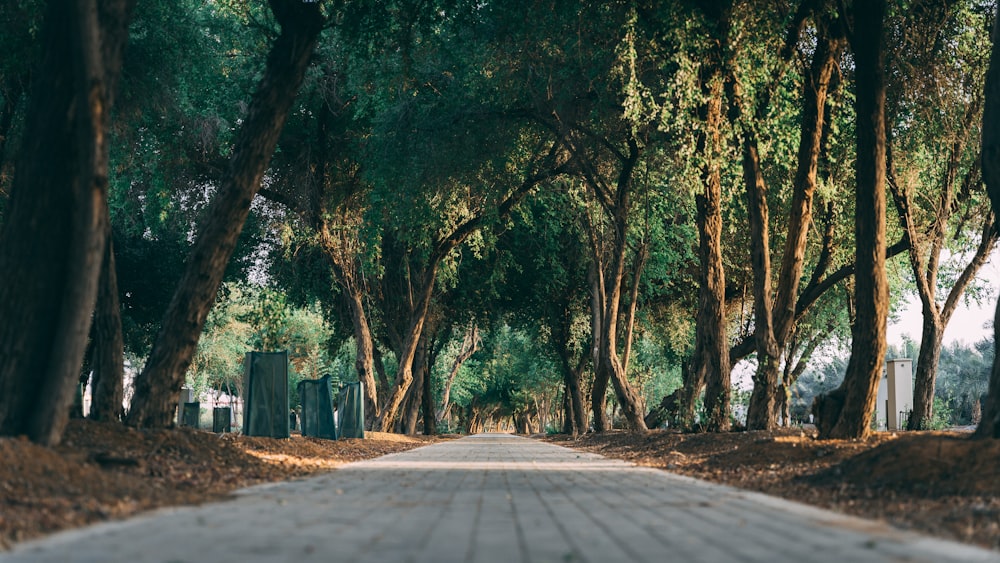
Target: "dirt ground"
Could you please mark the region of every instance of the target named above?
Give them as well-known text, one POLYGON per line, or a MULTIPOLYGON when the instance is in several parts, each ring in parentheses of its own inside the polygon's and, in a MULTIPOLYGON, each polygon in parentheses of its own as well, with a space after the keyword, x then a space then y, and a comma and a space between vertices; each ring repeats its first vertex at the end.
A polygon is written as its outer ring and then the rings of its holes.
POLYGON ((371 458, 424 445, 434 439, 371 432, 365 440, 324 440, 294 436, 287 440, 216 434, 188 429, 141 431, 114 424, 77 420, 71 422, 60 447, 44 449, 23 439, 0 438, 0 552, 11 543, 94 522, 122 518, 145 510, 172 505, 195 504, 222 498, 235 489, 263 482, 282 480, 332 470, 343 463, 371 458))
POLYGON ((879 433, 866 442, 818 440, 803 430, 783 430, 775 432, 746 432, 722 434, 683 434, 658 430, 645 435, 614 433, 585 436, 576 440, 564 435, 546 438, 558 444, 712 481, 757 491, 860 516, 888 521, 896 526, 1000 550, 1000 440, 972 441, 967 433, 933 432, 879 433))
MULTIPOLYGON (((738 487, 760 491, 861 516, 886 520, 896 525, 1000 550, 1000 441, 970 441, 967 434, 931 432, 892 434, 880 433, 867 442, 819 441, 801 430, 784 430, 770 433, 684 434, 661 431, 640 435, 615 432, 582 437, 550 436, 547 441, 738 487)), ((72 421, 61 446, 47 449, 21 439, 0 438, 0 550, 18 541, 93 522, 120 518, 162 506, 199 503, 226 497, 234 489, 257 483, 305 476, 334 469, 343 463, 410 449, 436 439, 372 433, 366 440, 328 441, 294 436, 288 440, 221 435, 187 429, 140 431, 113 424, 72 421)))

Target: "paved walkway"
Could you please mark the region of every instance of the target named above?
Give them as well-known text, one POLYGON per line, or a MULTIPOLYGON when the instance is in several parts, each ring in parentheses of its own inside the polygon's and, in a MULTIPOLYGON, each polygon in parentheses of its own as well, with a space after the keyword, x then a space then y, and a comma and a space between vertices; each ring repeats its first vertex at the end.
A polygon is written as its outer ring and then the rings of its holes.
POLYGON ((487 433, 350 465, 330 474, 304 480, 250 488, 240 492, 236 500, 188 508, 164 510, 122 522, 102 524, 22 545, 0 557, 0 561, 25 562, 339 562, 585 562, 652 561, 709 562, 1000 561, 1000 554, 895 530, 884 524, 857 519, 769 497, 644 468, 524 438, 487 433))

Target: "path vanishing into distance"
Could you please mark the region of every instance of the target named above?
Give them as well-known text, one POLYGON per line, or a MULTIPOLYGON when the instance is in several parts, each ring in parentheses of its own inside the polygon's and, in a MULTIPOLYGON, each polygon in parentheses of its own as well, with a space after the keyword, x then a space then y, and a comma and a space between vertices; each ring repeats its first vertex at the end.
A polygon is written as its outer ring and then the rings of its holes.
POLYGON ((238 492, 235 500, 158 511, 121 522, 105 523, 22 544, 0 556, 2 562, 336 562, 554 562, 714 562, 999 561, 999 553, 898 530, 883 523, 859 519, 763 495, 709 483, 521 437, 502 434, 481 434, 344 466, 335 472, 302 480, 252 487, 238 492))

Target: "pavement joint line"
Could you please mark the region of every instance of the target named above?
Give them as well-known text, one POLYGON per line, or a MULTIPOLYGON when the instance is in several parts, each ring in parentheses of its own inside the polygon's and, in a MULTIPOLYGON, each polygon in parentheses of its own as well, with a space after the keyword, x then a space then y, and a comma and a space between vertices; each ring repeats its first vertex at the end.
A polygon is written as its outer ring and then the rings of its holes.
POLYGON ((352 463, 318 477, 256 486, 236 492, 232 500, 198 506, 162 509, 125 521, 100 524, 17 545, 9 552, 0 552, 0 563, 99 562, 161 563, 198 560, 225 563, 341 561, 433 561, 443 563, 589 562, 677 560, 710 563, 725 561, 805 561, 828 563, 847 561, 976 561, 1000 563, 1000 553, 892 528, 887 524, 844 515, 766 495, 707 482, 520 437, 484 434, 425 446, 371 460, 352 463))

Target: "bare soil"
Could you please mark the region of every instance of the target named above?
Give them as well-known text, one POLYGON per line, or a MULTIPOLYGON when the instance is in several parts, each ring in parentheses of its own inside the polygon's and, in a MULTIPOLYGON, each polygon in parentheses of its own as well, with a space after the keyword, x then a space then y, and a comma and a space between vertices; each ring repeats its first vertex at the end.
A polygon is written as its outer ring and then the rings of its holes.
POLYGON ((60 447, 45 448, 19 438, 0 438, 0 551, 17 542, 69 528, 110 519, 120 519, 143 511, 166 506, 200 503, 225 498, 232 490, 259 483, 301 477, 331 470, 347 462, 371 458, 424 445, 435 439, 368 432, 366 439, 330 441, 293 435, 290 439, 257 438, 184 429, 141 431, 114 424, 75 420, 71 421, 60 447))
POLYGON ((757 491, 868 518, 884 520, 896 526, 1000 550, 1000 440, 972 441, 967 433, 935 432, 878 433, 866 441, 817 440, 807 431, 786 429, 773 432, 738 432, 722 434, 685 434, 657 430, 644 435, 615 432, 572 439, 566 435, 546 438, 555 443, 719 483, 757 491))
MULTIPOLYGON (((716 434, 683 434, 661 430, 642 435, 615 432, 581 437, 550 436, 547 441, 729 485, 754 490, 865 517, 881 519, 902 527, 1000 550, 1000 441, 970 441, 967 434, 935 432, 877 434, 868 441, 822 441, 801 430, 716 434)), ((225 498, 235 489, 258 483, 300 477, 332 470, 345 463, 421 446, 437 438, 371 433, 366 440, 328 441, 297 436, 284 440, 215 434, 187 429, 140 431, 117 425, 72 420, 62 445, 48 449, 17 438, 0 438, 0 551, 15 542, 90 523, 121 518, 162 506, 200 503, 225 498)))

